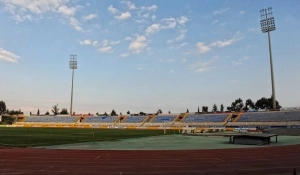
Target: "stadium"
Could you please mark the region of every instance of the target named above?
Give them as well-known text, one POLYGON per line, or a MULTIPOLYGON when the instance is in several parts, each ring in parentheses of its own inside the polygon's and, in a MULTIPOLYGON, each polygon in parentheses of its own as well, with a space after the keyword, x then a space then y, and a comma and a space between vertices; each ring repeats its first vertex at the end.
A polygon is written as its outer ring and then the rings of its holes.
POLYGON ((12 125, 1 125, 1 139, 0 143, 1 161, 0 171, 4 173, 27 174, 295 174, 299 167, 300 144, 299 140, 300 110, 287 110, 285 111, 212 113, 204 114, 196 113, 133 115, 107 116, 90 116, 86 115, 70 116, 16 116, 12 125), (263 134, 274 134, 265 141, 263 134))
POLYGON ((299 104, 300 84, 297 80, 299 73, 299 16, 299 2, 295 0, 277 1, 264 0, 259 3, 251 1, 140 1, 134 0, 100 1, 40 0, 0 0, 0 21, 2 29, 0 33, 0 77, 1 81, 0 102, 0 175, 83 175, 213 175, 217 174, 232 175, 295 175, 300 173, 300 108, 299 104), (194 106, 198 106, 198 112, 188 112, 194 106), (65 60, 66 53, 70 54, 69 62, 65 60), (277 32, 271 43, 271 33, 277 32), (141 111, 154 111, 160 109, 153 113, 145 113, 141 111), (214 104, 209 111, 207 104, 214 104), (276 23, 273 14, 273 6, 275 11, 276 23), (114 112, 117 107, 121 114, 114 112), (230 99, 239 97, 231 103, 230 99), (221 103, 219 109, 215 102, 221 103), (109 115, 105 112, 113 109, 109 115), (273 69, 273 53, 275 61, 273 69), (242 99, 247 99, 244 104, 242 99))

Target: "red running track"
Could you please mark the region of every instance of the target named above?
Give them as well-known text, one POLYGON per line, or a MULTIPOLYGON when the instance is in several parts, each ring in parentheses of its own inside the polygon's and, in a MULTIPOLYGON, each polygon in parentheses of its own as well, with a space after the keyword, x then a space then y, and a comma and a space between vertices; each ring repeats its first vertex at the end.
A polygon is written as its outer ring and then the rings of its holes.
POLYGON ((198 174, 209 175, 221 174, 230 175, 236 174, 243 175, 293 174, 294 167, 300 175, 300 145, 293 145, 291 146, 259 147, 257 148, 235 149, 192 150, 148 151, 123 151, 101 150, 59 150, 43 149, 21 148, 0 148, 0 175, 15 174, 30 175, 37 174, 54 175, 52 174, 63 175, 67 175, 71 174, 76 175, 94 175, 98 174, 109 175, 164 175, 194 175, 198 174))

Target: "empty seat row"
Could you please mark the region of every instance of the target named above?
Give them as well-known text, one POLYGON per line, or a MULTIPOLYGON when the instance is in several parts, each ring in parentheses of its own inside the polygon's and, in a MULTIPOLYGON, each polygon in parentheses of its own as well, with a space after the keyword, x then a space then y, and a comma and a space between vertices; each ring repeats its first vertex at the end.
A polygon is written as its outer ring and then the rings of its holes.
POLYGON ((243 114, 239 120, 239 122, 273 122, 292 121, 300 121, 300 111, 291 111, 287 112, 259 112, 247 113, 243 114))
POLYGON ((77 118, 78 117, 66 116, 27 116, 24 122, 43 122, 48 123, 49 121, 49 123, 53 122, 58 123, 71 123, 76 122, 77 118))
POLYGON ((147 116, 128 116, 125 120, 124 122, 127 123, 138 123, 142 122, 145 118, 147 116))
POLYGON ((210 114, 202 114, 198 115, 189 115, 182 121, 186 123, 203 122, 223 122, 227 116, 229 114, 218 114, 214 115, 210 114))
POLYGON ((116 120, 118 116, 90 116, 86 117, 86 118, 83 123, 111 123, 116 121, 114 120, 116 120))
POLYGON ((171 115, 160 115, 162 116, 158 115, 152 122, 153 123, 157 123, 172 122, 175 118, 177 116, 171 115))

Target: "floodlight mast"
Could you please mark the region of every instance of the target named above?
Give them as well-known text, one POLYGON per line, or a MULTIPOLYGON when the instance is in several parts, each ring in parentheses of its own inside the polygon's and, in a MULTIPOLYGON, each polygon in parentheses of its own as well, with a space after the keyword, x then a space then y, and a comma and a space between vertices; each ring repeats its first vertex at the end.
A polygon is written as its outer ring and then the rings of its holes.
POLYGON ((276 30, 275 25, 274 17, 272 16, 273 12, 272 11, 272 7, 267 7, 269 8, 260 10, 261 21, 260 21, 262 33, 266 33, 267 31, 268 35, 269 50, 270 60, 271 73, 272 89, 272 97, 273 109, 276 109, 276 98, 275 93, 274 76, 273 69, 272 54, 271 45, 270 32, 276 30))
POLYGON ((72 115, 72 111, 73 97, 73 90, 74 74, 74 69, 77 69, 77 55, 70 55, 70 57, 69 68, 72 69, 72 81, 71 94, 71 98, 70 111, 70 115, 72 115))

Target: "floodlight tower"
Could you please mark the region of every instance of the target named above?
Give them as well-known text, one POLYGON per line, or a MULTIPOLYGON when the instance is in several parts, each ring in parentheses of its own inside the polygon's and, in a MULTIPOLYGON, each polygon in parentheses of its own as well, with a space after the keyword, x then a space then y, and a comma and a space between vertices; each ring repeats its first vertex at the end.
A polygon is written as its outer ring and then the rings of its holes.
POLYGON ((72 111, 73 95, 73 90, 74 74, 74 69, 77 69, 77 55, 70 55, 69 68, 72 69, 72 81, 71 94, 71 98, 70 111, 70 115, 72 115, 72 111))
POLYGON ((269 50, 270 60, 271 73, 272 89, 272 97, 273 109, 276 109, 276 104, 275 91, 274 78, 273 67, 272 56, 271 43, 270 36, 270 32, 276 30, 275 25, 275 23, 274 18, 272 14, 273 14, 271 6, 266 9, 261 9, 260 11, 261 21, 260 21, 262 33, 266 33, 267 31, 268 35, 269 50))

